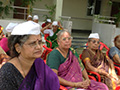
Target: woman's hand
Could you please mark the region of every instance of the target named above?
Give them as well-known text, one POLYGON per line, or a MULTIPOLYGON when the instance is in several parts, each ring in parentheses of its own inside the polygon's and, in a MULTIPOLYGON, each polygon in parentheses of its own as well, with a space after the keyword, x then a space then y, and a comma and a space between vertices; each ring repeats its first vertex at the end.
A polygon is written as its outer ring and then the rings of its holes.
POLYGON ((90 84, 90 80, 85 80, 85 81, 74 83, 74 87, 79 88, 87 89, 90 84))
POLYGON ((108 74, 105 70, 99 69, 98 73, 105 76, 109 78, 111 78, 109 74, 109 72, 108 74))

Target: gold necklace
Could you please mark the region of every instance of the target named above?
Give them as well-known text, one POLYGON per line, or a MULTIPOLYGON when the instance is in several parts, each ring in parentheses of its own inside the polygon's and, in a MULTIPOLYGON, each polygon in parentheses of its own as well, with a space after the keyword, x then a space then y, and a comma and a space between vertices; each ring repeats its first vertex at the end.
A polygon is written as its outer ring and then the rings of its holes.
POLYGON ((22 67, 22 65, 19 58, 18 59, 21 69, 23 73, 23 77, 25 77, 26 76, 24 71, 22 67))

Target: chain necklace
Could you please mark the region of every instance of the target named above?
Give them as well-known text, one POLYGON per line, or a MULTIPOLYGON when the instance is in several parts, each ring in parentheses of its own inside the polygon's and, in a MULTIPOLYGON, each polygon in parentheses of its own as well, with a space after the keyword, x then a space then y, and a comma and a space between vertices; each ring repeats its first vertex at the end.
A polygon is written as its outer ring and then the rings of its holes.
POLYGON ((23 75, 24 79, 26 75, 25 74, 24 69, 23 71, 22 65, 19 58, 18 59, 21 69, 23 73, 23 75))

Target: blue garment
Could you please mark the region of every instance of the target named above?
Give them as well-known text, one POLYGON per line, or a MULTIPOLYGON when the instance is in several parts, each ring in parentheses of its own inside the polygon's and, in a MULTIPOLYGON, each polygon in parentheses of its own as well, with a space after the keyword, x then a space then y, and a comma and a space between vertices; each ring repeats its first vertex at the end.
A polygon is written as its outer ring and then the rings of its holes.
MULTIPOLYGON (((113 57, 114 55, 118 54, 120 58, 120 50, 116 47, 112 47, 109 52, 109 56, 114 62, 113 57)), ((115 66, 117 66, 116 64, 115 66)), ((119 65, 119 67, 120 67, 120 66, 119 65)))

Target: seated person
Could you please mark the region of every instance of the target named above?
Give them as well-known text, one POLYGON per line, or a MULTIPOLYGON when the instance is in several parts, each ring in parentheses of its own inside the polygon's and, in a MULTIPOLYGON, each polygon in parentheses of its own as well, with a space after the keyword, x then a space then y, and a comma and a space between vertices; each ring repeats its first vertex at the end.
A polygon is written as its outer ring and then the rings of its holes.
POLYGON ((47 46, 46 42, 44 37, 46 37, 43 35, 47 34, 51 36, 54 34, 51 28, 53 28, 51 26, 52 24, 51 19, 47 19, 46 22, 41 25, 42 27, 41 31, 40 29, 42 36, 42 40, 46 46, 47 46))
POLYGON ((52 30, 52 25, 51 27, 52 23, 51 19, 47 19, 45 23, 42 24, 42 27, 41 32, 44 34, 50 34, 45 32, 44 31, 48 30, 52 30))
POLYGON ((40 57, 42 53, 42 49, 43 45, 42 44, 42 40, 40 32, 40 25, 32 21, 31 22, 27 21, 16 26, 13 30, 10 37, 8 39, 8 45, 10 49, 10 53, 11 59, 1 67, 0 72, 0 90, 59 90, 60 84, 59 86, 59 81, 57 76, 44 62, 40 57), (25 28, 28 27, 30 28, 25 28))
MULTIPOLYGON (((48 25, 48 24, 52 22, 51 19, 47 19, 45 23, 42 24, 42 28, 43 28, 48 25)), ((50 28, 49 26, 48 30, 50 28)))
MULTIPOLYGON (((59 31, 63 29, 62 25, 59 23, 61 22, 55 21, 52 23, 52 26, 54 34, 52 36, 48 36, 47 39, 48 40, 52 42, 52 49, 58 46, 57 39, 57 35, 56 35, 59 31)), ((50 47, 50 45, 47 41, 47 47, 50 47)))
POLYGON ((8 40, 3 33, 3 29, 1 25, 0 32, 0 45, 3 50, 7 53, 9 52, 9 49, 7 43, 8 45, 8 40))
POLYGON ((7 62, 11 59, 10 58, 2 48, 0 46, 0 68, 7 62))
POLYGON ((80 59, 78 54, 77 54, 73 48, 69 48, 71 47, 71 44, 72 38, 69 32, 65 30, 62 30, 58 32, 57 37, 57 41, 59 46, 54 49, 49 53, 51 54, 48 54, 47 60, 47 64, 58 76, 60 84, 66 87, 67 89, 72 90, 108 90, 107 86, 104 84, 100 82, 97 82, 93 80, 90 80, 88 77, 88 75, 80 59))
MULTIPOLYGON (((110 49, 109 54, 110 57, 113 61, 114 62, 117 64, 120 64, 120 35, 117 35, 114 39, 114 44, 115 46, 110 49)), ((120 67, 120 65, 115 65, 119 67, 120 67)))
POLYGON ((32 21, 32 17, 33 16, 29 15, 28 14, 27 21, 32 21))
POLYGON ((12 31, 14 28, 14 27, 18 25, 18 23, 14 23, 10 22, 5 29, 7 32, 8 38, 10 36, 12 31))
POLYGON ((104 83, 108 86, 109 90, 113 90, 115 89, 117 85, 115 84, 118 84, 119 80, 115 72, 115 70, 114 65, 112 61, 106 54, 102 53, 102 51, 98 49, 100 41, 98 33, 91 33, 88 38, 88 45, 87 49, 84 49, 82 53, 82 59, 84 63, 86 69, 92 71, 99 73, 101 76, 103 84, 104 83))
POLYGON ((33 17, 33 21, 37 23, 38 23, 39 19, 38 15, 34 15, 33 17))

